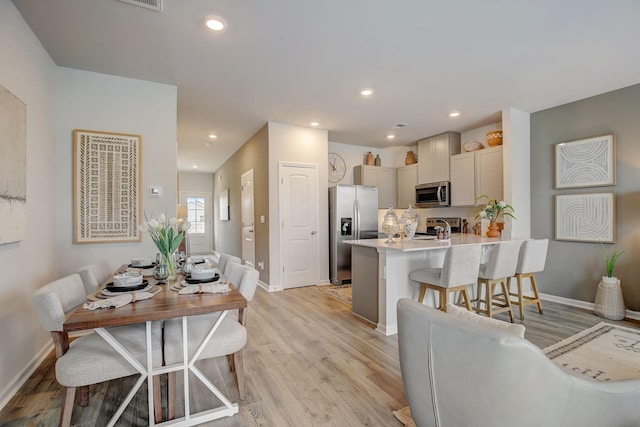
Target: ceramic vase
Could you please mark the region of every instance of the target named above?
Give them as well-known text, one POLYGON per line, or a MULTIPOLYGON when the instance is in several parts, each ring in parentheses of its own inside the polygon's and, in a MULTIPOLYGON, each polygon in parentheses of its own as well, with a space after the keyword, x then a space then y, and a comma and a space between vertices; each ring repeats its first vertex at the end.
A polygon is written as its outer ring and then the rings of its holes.
POLYGON ((497 221, 490 221, 489 227, 486 233, 487 237, 500 237, 501 234, 498 226, 496 222, 497 221))
POLYGON ((626 313, 623 296, 620 283, 620 280, 614 277, 603 276, 601 282, 599 283, 594 306, 594 313, 601 317, 611 320, 620 320, 624 319, 626 313))
POLYGON ((417 160, 413 151, 408 151, 405 160, 405 165, 408 165, 417 163, 417 160))
POLYGON ((373 154, 370 152, 368 152, 366 156, 365 163, 367 165, 373 166, 375 161, 374 160, 373 154))

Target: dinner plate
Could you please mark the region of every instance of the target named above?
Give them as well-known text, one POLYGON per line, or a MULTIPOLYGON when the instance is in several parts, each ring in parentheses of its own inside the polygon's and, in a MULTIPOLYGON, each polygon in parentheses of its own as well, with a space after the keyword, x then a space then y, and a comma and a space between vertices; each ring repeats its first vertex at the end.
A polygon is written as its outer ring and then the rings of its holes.
POLYGON ((201 260, 201 261, 192 262, 197 265, 198 264, 202 264, 206 262, 205 260, 201 260))
POLYGON ((185 281, 189 284, 193 284, 208 283, 216 281, 220 278, 219 274, 215 274, 212 278, 204 279, 194 279, 190 277, 185 277, 185 281))
POLYGON ((130 268, 145 269, 154 268, 155 266, 155 264, 153 262, 152 264, 143 266, 134 266, 133 264, 129 264, 128 267, 130 268))
POLYGON ((105 288, 108 291, 112 293, 117 293, 134 291, 141 290, 149 286, 149 280, 143 279, 142 283, 137 285, 129 286, 114 286, 112 282, 108 283, 105 288))

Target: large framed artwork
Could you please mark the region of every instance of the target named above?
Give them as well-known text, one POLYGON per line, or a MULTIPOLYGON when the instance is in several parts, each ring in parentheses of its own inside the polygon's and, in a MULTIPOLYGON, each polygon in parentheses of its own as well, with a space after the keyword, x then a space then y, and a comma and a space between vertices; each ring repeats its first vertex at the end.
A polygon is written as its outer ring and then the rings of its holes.
POLYGON ((555 211, 556 219, 555 224, 556 230, 556 240, 615 243, 615 192, 604 192, 602 193, 593 193, 562 195, 556 195, 555 211))
POLYGON ((0 245, 24 240, 26 236, 26 104, 24 103, 6 88, 0 85, 0 234, 0 245))
POLYGON ((613 133, 571 141, 558 143, 555 147, 555 167, 556 189, 606 186, 615 184, 615 137, 613 133))
POLYGON ((74 243, 132 242, 142 240, 138 227, 140 220, 141 135, 136 135, 76 129, 73 134, 74 142, 74 243))

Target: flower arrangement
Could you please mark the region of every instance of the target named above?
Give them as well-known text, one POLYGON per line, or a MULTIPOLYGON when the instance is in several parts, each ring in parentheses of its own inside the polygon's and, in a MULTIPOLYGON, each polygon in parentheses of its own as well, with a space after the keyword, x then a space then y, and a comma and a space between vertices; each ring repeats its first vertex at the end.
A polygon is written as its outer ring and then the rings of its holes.
POLYGON ((605 250, 604 245, 600 242, 603 258, 604 259, 607 273, 607 277, 614 277, 613 273, 616 263, 618 259, 624 252, 624 250, 613 249, 610 253, 605 250))
POLYGON ((175 218, 167 219, 165 214, 160 214, 150 219, 145 215, 146 221, 139 226, 140 231, 148 233, 161 255, 162 261, 169 266, 170 277, 176 277, 176 270, 173 255, 183 240, 186 232, 192 227, 188 220, 175 218))
POLYGON ((487 204, 481 208, 481 210, 476 214, 475 219, 487 219, 492 222, 496 222, 501 216, 507 216, 516 219, 513 207, 509 205, 503 201, 497 201, 497 199, 491 199, 486 195, 482 195, 477 198, 477 200, 487 200, 487 204))

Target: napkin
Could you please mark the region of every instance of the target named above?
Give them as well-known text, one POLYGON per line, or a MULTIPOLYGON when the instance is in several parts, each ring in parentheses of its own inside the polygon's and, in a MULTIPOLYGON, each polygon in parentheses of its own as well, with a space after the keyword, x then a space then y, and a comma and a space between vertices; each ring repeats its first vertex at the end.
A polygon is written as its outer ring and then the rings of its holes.
POLYGON ((229 291, 229 284, 218 281, 217 282, 201 284, 196 284, 188 285, 183 288, 179 290, 179 294, 209 293, 224 293, 229 291))
POLYGON ((120 295, 114 297, 87 302, 83 306, 84 309, 93 310, 103 308, 118 308, 133 302, 150 298, 155 294, 148 292, 131 292, 129 293, 124 293, 120 295))

